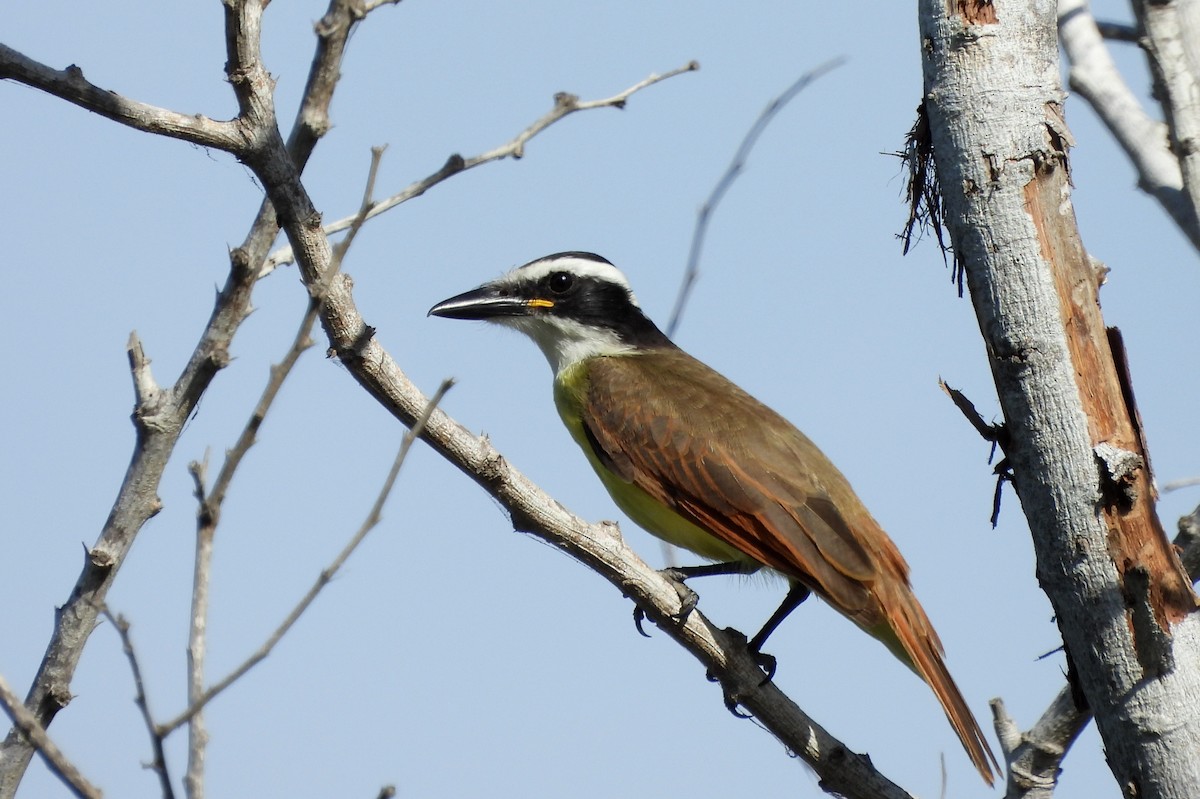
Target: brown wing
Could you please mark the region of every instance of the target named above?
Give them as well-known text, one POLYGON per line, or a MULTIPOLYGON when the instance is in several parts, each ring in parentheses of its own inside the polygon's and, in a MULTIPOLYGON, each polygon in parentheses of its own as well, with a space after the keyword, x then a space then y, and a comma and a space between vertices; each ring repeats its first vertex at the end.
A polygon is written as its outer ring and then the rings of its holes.
POLYGON ((930 685, 974 764, 990 785, 995 760, 978 725, 944 664, 939 637, 909 586, 907 563, 842 475, 823 453, 793 425, 708 367, 679 350, 656 350, 652 356, 597 358, 590 366, 583 423, 597 454, 616 473, 749 558, 802 583, 884 643, 930 685))
POLYGON ((879 560, 884 557, 905 576, 908 568, 832 463, 795 427, 712 370, 680 351, 657 351, 653 357, 601 358, 591 364, 583 421, 600 455, 618 474, 750 558, 803 583, 859 623, 869 627, 881 620, 871 599, 871 585, 879 573, 879 560))

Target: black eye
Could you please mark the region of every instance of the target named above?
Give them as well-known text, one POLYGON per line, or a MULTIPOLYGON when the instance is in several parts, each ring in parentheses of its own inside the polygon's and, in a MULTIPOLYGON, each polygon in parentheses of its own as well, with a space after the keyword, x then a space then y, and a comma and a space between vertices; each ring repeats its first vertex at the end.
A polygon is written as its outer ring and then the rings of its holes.
POLYGON ((555 294, 563 294, 570 290, 574 284, 574 276, 569 273, 563 272, 555 272, 549 276, 548 282, 548 286, 551 292, 555 294))

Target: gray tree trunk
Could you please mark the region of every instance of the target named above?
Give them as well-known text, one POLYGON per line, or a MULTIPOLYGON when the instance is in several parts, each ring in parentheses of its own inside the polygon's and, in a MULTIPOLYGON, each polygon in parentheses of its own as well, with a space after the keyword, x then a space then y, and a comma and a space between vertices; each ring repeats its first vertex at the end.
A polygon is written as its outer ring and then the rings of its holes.
POLYGON ((1039 580, 1055 608, 1076 690, 1095 716, 1111 768, 1125 797, 1200 797, 1200 626, 1195 596, 1157 517, 1154 490, 1118 337, 1104 328, 1097 300, 1104 273, 1092 265, 1080 241, 1071 203, 1067 153, 1071 138, 1063 117, 1054 0, 1004 2, 921 0, 920 11, 926 116, 944 216, 958 268, 962 268, 985 342, 1005 421, 1002 442, 1033 538, 1039 580))

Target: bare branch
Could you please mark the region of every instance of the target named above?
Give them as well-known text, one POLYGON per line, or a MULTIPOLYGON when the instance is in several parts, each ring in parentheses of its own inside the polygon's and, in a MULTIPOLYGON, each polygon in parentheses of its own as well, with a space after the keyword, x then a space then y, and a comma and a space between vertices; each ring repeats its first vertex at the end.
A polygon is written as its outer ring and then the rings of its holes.
POLYGON ((0 43, 0 79, 10 79, 34 88, 135 129, 180 139, 202 146, 233 152, 245 145, 235 121, 217 121, 199 114, 186 115, 126 98, 115 92, 102 89, 86 80, 80 67, 71 65, 62 70, 56 70, 40 63, 0 43))
POLYGON ((244 158, 269 146, 273 137, 278 136, 273 99, 274 82, 261 60, 261 30, 262 14, 267 0, 227 0, 221 4, 224 12, 227 61, 225 65, 226 75, 239 105, 239 119, 244 128, 248 146, 242 148, 240 156, 244 158))
POLYGON ((299 359, 314 344, 311 335, 320 300, 310 303, 297 328, 289 348, 278 363, 270 367, 269 379, 251 415, 233 447, 226 451, 226 456, 212 489, 205 501, 201 513, 211 516, 213 527, 217 524, 222 503, 238 467, 249 450, 257 442, 257 434, 284 383, 293 370, 299 359))
MULTIPOLYGON (((194 702, 204 691, 204 667, 207 649, 207 628, 214 536, 221 503, 213 500, 206 490, 208 451, 201 462, 190 462, 188 469, 195 483, 195 496, 198 503, 197 524, 187 658, 188 703, 194 702)), ((192 719, 188 732, 188 755, 184 781, 185 792, 189 799, 202 799, 204 792, 204 778, 208 736, 202 713, 192 719)), ((160 739, 162 735, 152 726, 152 735, 160 739)), ((225 464, 229 464, 232 456, 227 455, 225 464)))
POLYGON ((1014 720, 1009 717, 1002 701, 998 699, 991 701, 996 727, 1008 768, 1008 782, 1005 799, 1052 799, 1065 754, 1091 717, 1090 713, 1078 710, 1068 687, 1063 687, 1039 720, 1029 731, 1021 733, 1014 720))
POLYGON ((1128 24, 1118 23, 1101 20, 1096 22, 1097 28, 1100 34, 1104 39, 1112 41, 1118 41, 1128 43, 1136 43, 1140 40, 1140 35, 1135 26, 1128 24))
POLYGON ((31 747, 41 755, 50 771, 58 777, 70 790, 79 799, 101 799, 103 793, 84 777, 52 740, 36 716, 25 707, 4 678, 0 675, 0 703, 14 723, 14 731, 25 739, 31 747))
MULTIPOLYGON (((323 298, 323 291, 312 298, 287 351, 279 362, 271 367, 269 379, 250 417, 233 447, 226 451, 226 458, 211 491, 206 497, 203 486, 203 466, 193 463, 190 469, 196 482, 196 496, 201 504, 199 515, 200 521, 215 528, 219 521, 220 510, 227 491, 237 470, 248 451, 257 442, 257 434, 284 383, 303 353, 313 345, 311 333, 323 298)), ((338 269, 356 233, 373 204, 371 198, 380 160, 386 147, 374 147, 362 205, 350 232, 334 251, 333 269, 338 269)))
POLYGON ((1120 74, 1102 38, 1102 33, 1085 0, 1061 0, 1058 7, 1058 26, 1060 41, 1070 62, 1069 83, 1071 89, 1088 102, 1128 156, 1138 173, 1140 187, 1157 200, 1196 247, 1200 247, 1200 229, 1191 206, 1183 192, 1183 180, 1179 162, 1171 151, 1167 125, 1149 116, 1120 74))
MULTIPOLYGON (((235 252, 234 265, 224 289, 219 293, 212 316, 182 375, 170 390, 157 390, 149 378, 148 362, 135 335, 131 337, 130 360, 139 399, 133 413, 137 437, 133 459, 96 544, 92 547, 76 585, 57 615, 55 630, 26 702, 45 727, 70 699, 70 682, 89 636, 95 627, 97 614, 142 525, 162 508, 156 489, 185 422, 216 373, 228 362, 228 349, 232 337, 249 310, 250 291, 254 282, 252 273, 242 268, 235 252)), ((0 797, 12 797, 33 752, 11 732, 0 749, 0 797)))
POLYGON ((376 204, 374 200, 374 189, 382 156, 388 145, 371 147, 371 160, 367 180, 364 188, 363 197, 358 211, 353 218, 346 234, 333 249, 332 258, 332 270, 339 270, 346 254, 358 233, 376 204))
POLYGON ((425 425, 441 399, 453 384, 452 380, 446 379, 428 402, 424 411, 405 435, 396 458, 380 492, 362 525, 329 566, 322 571, 313 585, 265 642, 240 665, 196 699, 180 715, 157 727, 158 734, 164 736, 188 722, 210 702, 268 656, 283 637, 290 630, 368 534, 379 523, 383 506, 390 493, 414 440, 421 435, 425 425))
MULTIPOLYGON (((652 75, 612 97, 589 101, 579 101, 577 97, 564 93, 556 94, 554 107, 507 143, 478 155, 467 158, 454 154, 435 172, 415 182, 389 197, 373 204, 363 221, 369 220, 409 200, 419 197, 432 187, 459 173, 490 162, 511 158, 523 158, 525 145, 544 130, 574 112, 607 107, 623 108, 629 98, 638 91, 678 75, 699 69, 699 64, 694 61, 682 67, 660 74, 652 75)), ((265 276, 277 267, 295 262, 295 255, 290 245, 280 248, 269 256, 259 276, 265 276)), ((323 230, 328 237, 351 227, 360 216, 356 213, 326 225, 323 230)))
POLYGON ((1169 140, 1172 152, 1179 162, 1182 175, 1182 187, 1190 226, 1184 228, 1194 246, 1200 249, 1200 234, 1192 234, 1199 226, 1197 208, 1200 204, 1200 65, 1200 45, 1196 41, 1200 36, 1200 14, 1196 13, 1195 4, 1188 2, 1151 2, 1136 0, 1132 5, 1144 35, 1141 40, 1154 80, 1154 95, 1161 105, 1169 133, 1169 140))
POLYGON ((114 616, 109 608, 105 607, 102 612, 116 630, 120 638, 123 651, 129 662, 135 685, 135 703, 139 710, 150 736, 154 757, 149 766, 158 775, 164 799, 174 799, 174 792, 165 756, 163 736, 159 734, 150 711, 139 661, 133 646, 129 623, 123 615, 114 616))
POLYGON ((1161 489, 1162 493, 1166 493, 1185 488, 1200 485, 1200 477, 1192 477, 1188 478, 1183 478, 1169 482, 1163 485, 1161 489))
MULTIPOLYGON (((562 118, 575 112, 608 107, 623 109, 631 96, 644 89, 683 73, 695 71, 701 67, 697 61, 691 61, 683 66, 660 74, 653 74, 612 97, 582 102, 577 96, 563 92, 555 95, 555 108, 517 136, 512 142, 478 157, 479 163, 506 157, 520 158, 524 156, 525 144, 543 130, 562 118)), ((463 168, 469 168, 477 164, 467 160, 463 168)))
POLYGON ((397 4, 399 0, 330 0, 330 4, 322 18, 314 24, 317 44, 301 101, 288 140, 288 149, 299 163, 303 163, 313 146, 333 125, 328 114, 334 91, 341 76, 340 64, 351 32, 369 13, 386 4, 397 4))
POLYGON ((998 448, 1005 454, 994 467, 993 472, 996 478, 990 522, 993 528, 997 527, 1001 506, 1003 487, 1006 482, 1014 485, 1012 468, 1005 451, 1011 442, 1005 424, 990 424, 984 421, 972 402, 961 392, 939 379, 939 385, 967 420, 983 439, 991 443, 992 447, 989 464, 998 448))
POLYGON ((700 255, 710 218, 719 202, 745 167, 749 155, 757 141, 778 113, 797 95, 813 82, 844 63, 845 59, 840 57, 828 61, 802 75, 780 95, 771 100, 752 125, 739 146, 729 166, 719 179, 697 215, 683 279, 666 330, 668 337, 673 337, 678 327, 690 292, 698 276, 700 255))

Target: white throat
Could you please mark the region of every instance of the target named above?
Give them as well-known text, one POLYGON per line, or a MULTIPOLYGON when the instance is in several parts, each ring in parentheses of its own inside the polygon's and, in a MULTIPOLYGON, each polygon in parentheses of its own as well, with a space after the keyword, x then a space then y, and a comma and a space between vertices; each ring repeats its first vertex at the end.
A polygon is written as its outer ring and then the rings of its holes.
POLYGON ((576 321, 546 315, 538 317, 508 317, 495 320, 500 323, 524 333, 536 343, 546 357, 557 377, 566 369, 592 357, 615 355, 633 352, 635 348, 622 342, 615 332, 582 324, 576 321))

